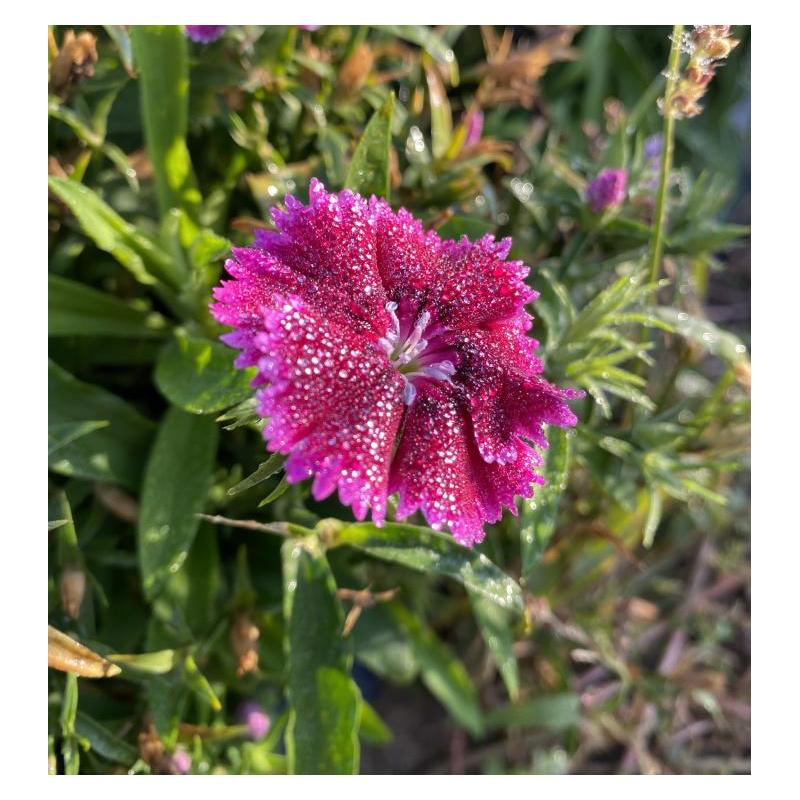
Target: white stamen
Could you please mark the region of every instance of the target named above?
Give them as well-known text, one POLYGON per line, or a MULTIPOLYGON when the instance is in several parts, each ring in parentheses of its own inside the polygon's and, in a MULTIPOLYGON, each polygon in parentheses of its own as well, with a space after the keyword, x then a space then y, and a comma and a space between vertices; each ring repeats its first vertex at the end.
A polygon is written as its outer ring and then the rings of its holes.
POLYGON ((451 376, 455 374, 456 369, 451 361, 443 361, 429 365, 421 370, 421 374, 451 383, 451 376))
POLYGON ((400 332, 400 323, 396 313, 397 303, 390 301, 386 303, 385 308, 391 318, 394 329, 394 340, 396 340, 400 332))
POLYGON ((412 382, 406 381, 403 392, 403 400, 405 404, 410 406, 413 402, 416 396, 416 388, 412 382))

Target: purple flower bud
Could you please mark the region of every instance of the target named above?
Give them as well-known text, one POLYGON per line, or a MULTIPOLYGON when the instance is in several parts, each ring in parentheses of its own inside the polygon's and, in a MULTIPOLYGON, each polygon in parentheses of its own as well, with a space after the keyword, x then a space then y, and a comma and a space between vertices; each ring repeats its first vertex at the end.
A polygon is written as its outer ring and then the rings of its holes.
POLYGON ((171 758, 170 763, 172 771, 176 774, 186 774, 191 770, 192 764, 192 759, 188 752, 181 748, 177 748, 171 758))
POLYGON ((624 169, 605 169, 600 172, 596 179, 589 184, 586 191, 586 195, 593 212, 599 213, 622 202, 625 196, 627 174, 624 169))
POLYGON ((465 146, 471 146, 476 144, 480 141, 484 122, 484 115, 481 109, 478 108, 468 113, 467 118, 467 133, 465 141, 465 146))
POLYGON ((252 701, 248 701, 241 706, 239 710, 239 717, 247 727, 249 737, 255 741, 259 741, 266 736, 271 726, 271 720, 262 707, 257 703, 252 701))
POLYGON ((209 43, 216 40, 221 37, 227 26, 225 25, 185 25, 185 34, 191 39, 196 42, 203 43, 209 43))
POLYGON ((644 155, 647 160, 651 160, 660 158, 662 150, 663 142, 661 134, 654 134, 646 139, 644 145, 644 155))

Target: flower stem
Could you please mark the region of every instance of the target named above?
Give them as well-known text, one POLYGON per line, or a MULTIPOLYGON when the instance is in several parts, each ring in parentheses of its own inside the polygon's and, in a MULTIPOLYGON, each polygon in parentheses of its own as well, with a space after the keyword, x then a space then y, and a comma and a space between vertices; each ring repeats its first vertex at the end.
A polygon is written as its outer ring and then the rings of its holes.
POLYGON ((678 69, 681 51, 680 47, 683 30, 683 25, 674 25, 667 70, 667 79, 664 97, 663 113, 664 115, 662 152, 658 190, 651 246, 649 269, 649 278, 650 282, 658 280, 662 253, 668 183, 672 166, 674 143, 674 117, 669 107, 678 78, 678 69))

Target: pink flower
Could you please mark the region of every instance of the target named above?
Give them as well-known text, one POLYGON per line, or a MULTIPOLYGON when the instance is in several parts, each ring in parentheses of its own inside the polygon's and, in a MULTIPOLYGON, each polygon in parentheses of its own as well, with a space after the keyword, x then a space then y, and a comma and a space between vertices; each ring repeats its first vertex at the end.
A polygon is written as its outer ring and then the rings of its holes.
POLYGON ((227 25, 184 25, 185 32, 188 37, 194 41, 201 43, 209 43, 220 38, 226 29, 227 25))
POLYGON ((271 725, 271 720, 262 707, 257 703, 253 701, 249 701, 242 704, 239 710, 238 715, 247 727, 249 737, 255 741, 259 741, 265 737, 270 729, 271 725))
POLYGON ((619 204, 624 200, 627 180, 627 172, 623 169, 605 169, 588 185, 586 194, 592 209, 596 213, 600 213, 608 208, 619 204))
POLYGON ((170 760, 170 769, 175 774, 186 774, 191 770, 192 764, 192 759, 188 752, 182 748, 178 747, 175 751, 170 760))
POLYGON ((534 469, 542 460, 528 441, 546 448, 543 423, 569 427, 578 421, 564 401, 582 394, 553 386, 541 377, 542 366, 534 351, 539 343, 525 335, 532 322, 523 307, 539 295, 522 282, 530 270, 519 261, 507 261, 511 240, 443 241, 403 209, 395 213, 385 201, 344 191, 330 195, 319 181, 311 179, 309 207, 287 195, 285 212, 272 210, 277 232, 259 231, 253 248, 236 248, 225 269, 234 277, 215 289, 211 310, 218 321, 236 328, 222 340, 241 350, 236 365, 257 367, 259 413, 269 421, 263 430, 268 449, 288 455, 285 472, 290 483, 313 477, 312 494, 319 501, 338 489, 339 498, 362 521, 370 508, 375 524, 383 524, 388 494, 399 493, 397 516, 402 519, 420 509, 433 529, 448 526, 458 541, 468 546, 483 539, 483 523, 499 521, 505 504, 515 513, 514 496, 531 497, 533 483, 544 483, 534 469))

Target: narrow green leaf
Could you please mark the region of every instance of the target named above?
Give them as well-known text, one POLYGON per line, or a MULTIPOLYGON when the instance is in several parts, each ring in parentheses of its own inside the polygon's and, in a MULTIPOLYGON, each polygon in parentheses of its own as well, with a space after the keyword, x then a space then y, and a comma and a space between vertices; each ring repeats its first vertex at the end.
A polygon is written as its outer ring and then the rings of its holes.
POLYGON ((364 741, 372 745, 381 745, 391 743, 394 737, 391 730, 381 718, 372 706, 362 699, 361 708, 361 719, 359 733, 360 738, 364 741))
POLYGON ((336 594, 336 585, 325 556, 314 536, 303 540, 287 540, 282 547, 284 591, 284 614, 286 626, 285 650, 288 666, 288 694, 290 714, 286 735, 289 774, 355 774, 358 769, 359 754, 358 735, 360 697, 348 674, 352 662, 350 638, 342 638, 343 612, 336 594))
POLYGON ((76 715, 75 726, 76 733, 88 741, 93 752, 111 761, 125 765, 130 766, 135 762, 138 756, 136 748, 116 736, 104 726, 85 713, 79 711, 76 715))
POLYGON ((558 515, 560 499, 568 478, 570 458, 570 440, 569 431, 552 425, 548 430, 549 447, 545 454, 544 476, 547 482, 543 487, 537 489, 533 498, 523 501, 520 523, 520 540, 523 582, 527 580, 546 549, 554 531, 558 515))
POLYGON ((50 456, 63 447, 92 432, 106 427, 110 424, 108 420, 90 420, 85 422, 51 423, 48 426, 48 455, 50 456))
POLYGON ((118 483, 134 490, 138 489, 144 464, 155 426, 121 399, 101 388, 80 382, 53 362, 49 362, 48 375, 48 426, 52 431, 50 442, 61 442, 49 458, 50 469, 61 474, 118 483), (84 426, 88 424, 95 429, 88 431, 84 426), (108 423, 101 427, 97 424, 101 421, 108 423))
POLYGON ((91 336, 145 338, 162 338, 166 332, 165 319, 159 315, 135 308, 104 292, 98 291, 83 284, 50 274, 48 278, 48 336, 91 336))
POLYGON ((184 677, 189 688, 199 697, 207 703, 215 711, 221 711, 222 705, 216 695, 208 681, 198 667, 192 655, 187 655, 184 662, 184 677))
POLYGON ((694 316, 675 308, 661 306, 655 308, 653 312, 657 317, 673 327, 679 335, 707 350, 711 354, 731 363, 748 359, 747 348, 737 336, 720 328, 713 323, 700 317, 694 316))
POLYGON ((180 26, 158 25, 135 25, 131 30, 134 62, 139 74, 141 105, 147 149, 153 166, 156 186, 162 218, 174 207, 183 210, 186 216, 182 238, 183 245, 188 247, 194 238, 202 200, 192 166, 185 138, 188 124, 189 80, 188 48, 185 36, 180 26))
POLYGON ((83 230, 98 248, 110 254, 142 284, 153 285, 162 280, 176 288, 181 286, 183 278, 167 254, 129 223, 122 218, 93 191, 87 187, 68 179, 51 176, 47 179, 49 188, 72 212, 83 230))
POLYGON ((283 495, 288 489, 289 483, 286 475, 284 474, 277 485, 257 506, 260 508, 273 502, 283 495))
POLYGON ((62 745, 62 754, 64 761, 65 775, 79 775, 80 759, 78 739, 75 730, 75 723, 78 705, 78 676, 73 673, 67 673, 60 720, 63 738, 62 745))
POLYGON ((643 535, 643 546, 647 548, 651 547, 654 540, 657 529, 661 519, 663 508, 663 498, 661 493, 656 487, 651 486, 649 490, 649 502, 647 515, 644 526, 643 535))
POLYGON ((561 730, 575 726, 580 720, 580 703, 577 695, 570 693, 562 693, 539 696, 521 703, 503 706, 493 709, 486 714, 486 725, 490 728, 505 728, 511 726, 541 728, 553 730, 561 730))
POLYGON ((390 195, 391 124, 394 105, 394 94, 391 93, 381 108, 376 111, 369 122, 355 151, 346 178, 345 187, 368 198, 371 194, 388 199, 390 195))
POLYGON ((157 362, 154 376, 156 384, 163 395, 175 405, 194 414, 207 414, 238 404, 253 394, 250 383, 256 369, 241 370, 234 367, 235 351, 219 342, 191 336, 182 330, 177 330, 175 336, 162 350, 157 362))
POLYGON ((479 630, 493 658, 511 699, 515 700, 519 694, 519 668, 513 652, 513 616, 510 612, 471 590, 467 590, 479 630))
MULTIPOLYGON (((461 546, 448 534, 421 527, 399 523, 386 523, 381 529, 370 523, 357 523, 342 527, 334 531, 328 543, 332 547, 347 544, 386 560, 395 562, 420 571, 437 573, 453 578, 479 594, 504 607, 521 611, 523 606, 521 591, 517 583, 494 564, 484 555, 461 546)), ((329 525, 326 520, 322 525, 329 525)))
POLYGON ((287 457, 279 453, 272 453, 268 459, 260 464, 256 471, 229 489, 227 493, 230 496, 234 496, 248 489, 269 478, 281 470, 287 457))
POLYGON ((229 424, 221 426, 226 430, 233 430, 248 425, 258 424, 263 421, 257 411, 258 402, 255 396, 253 396, 235 406, 216 418, 216 422, 226 422, 229 424))
POLYGON ((139 673, 157 675, 169 673, 180 663, 181 652, 171 649, 137 654, 109 654, 106 658, 111 662, 139 673))
POLYGON ((450 81, 453 86, 457 85, 459 81, 458 66, 453 51, 440 36, 428 26, 422 25, 384 25, 378 27, 382 30, 420 46, 430 55, 438 61, 448 66, 450 74, 450 81))
POLYGON ((429 56, 423 56, 430 106, 431 122, 432 152, 435 158, 440 159, 447 153, 452 139, 452 114, 445 87, 429 56))
POLYGON ((146 467, 141 499, 141 507, 138 525, 138 553, 144 593, 151 600, 161 591, 168 576, 178 570, 185 560, 198 529, 199 521, 195 514, 203 510, 216 453, 218 429, 213 419, 191 415, 174 407, 168 410, 160 427, 146 467))
POLYGON ((481 735, 483 728, 483 720, 475 689, 462 663, 422 620, 397 601, 392 601, 384 606, 390 614, 407 633, 415 648, 421 667, 421 679, 432 694, 444 705, 455 720, 476 736, 481 735))

